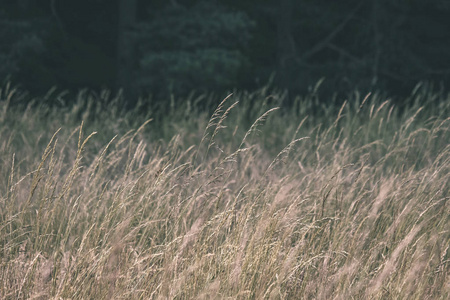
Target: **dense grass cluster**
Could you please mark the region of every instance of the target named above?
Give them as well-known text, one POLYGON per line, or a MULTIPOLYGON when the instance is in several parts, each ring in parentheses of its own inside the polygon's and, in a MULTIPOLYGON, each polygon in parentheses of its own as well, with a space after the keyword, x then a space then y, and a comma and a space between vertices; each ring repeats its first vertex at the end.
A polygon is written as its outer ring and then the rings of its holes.
POLYGON ((315 94, 297 98, 292 109, 275 109, 283 97, 279 92, 271 96, 265 89, 252 93, 237 93, 226 99, 211 114, 201 110, 198 103, 208 102, 207 97, 191 98, 173 105, 163 114, 139 107, 122 112, 119 100, 113 99, 105 92, 98 95, 81 93, 73 105, 63 105, 65 94, 51 95, 61 104, 48 106, 42 101, 26 105, 20 93, 7 87, 0 93, 0 299, 358 299, 448 299, 450 295, 450 215, 449 211, 450 171, 450 98, 420 89, 412 94, 408 106, 399 107, 377 95, 362 97, 356 92, 343 103, 322 104, 315 94))

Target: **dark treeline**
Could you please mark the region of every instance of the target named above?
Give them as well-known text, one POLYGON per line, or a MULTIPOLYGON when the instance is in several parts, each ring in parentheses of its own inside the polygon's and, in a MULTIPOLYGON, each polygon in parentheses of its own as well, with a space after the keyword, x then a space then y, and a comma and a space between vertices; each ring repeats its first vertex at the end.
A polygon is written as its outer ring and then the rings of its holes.
POLYGON ((256 0, 116 0, 83 0, 73 1, 51 0, 0 0, 0 78, 18 84, 35 93, 43 93, 53 86, 74 91, 85 87, 97 89, 105 88, 116 90, 123 88, 131 100, 140 95, 152 94, 158 97, 170 94, 185 95, 193 90, 218 92, 234 89, 254 89, 264 85, 272 78, 273 85, 297 93, 305 93, 321 79, 325 78, 321 90, 331 93, 346 93, 357 88, 361 91, 382 90, 393 95, 401 95, 409 92, 420 81, 429 81, 440 87, 448 87, 450 76, 450 1, 444 0, 256 0))

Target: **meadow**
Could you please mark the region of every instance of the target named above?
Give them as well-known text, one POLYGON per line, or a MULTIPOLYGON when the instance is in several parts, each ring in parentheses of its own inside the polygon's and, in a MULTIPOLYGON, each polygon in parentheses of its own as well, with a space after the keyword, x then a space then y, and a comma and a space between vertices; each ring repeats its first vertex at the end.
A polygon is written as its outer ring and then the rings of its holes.
POLYGON ((213 96, 193 94, 182 101, 170 98, 164 110, 139 103, 135 108, 124 110, 119 98, 106 92, 82 91, 69 102, 67 94, 52 90, 42 99, 35 100, 6 84, 0 91, 0 299, 450 299, 450 293, 450 131, 450 96, 419 86, 400 104, 376 93, 365 95, 354 92, 344 101, 321 99, 315 91, 294 99, 291 109, 280 108, 285 94, 264 88, 254 92, 235 92, 210 110, 203 103, 214 103, 213 96))

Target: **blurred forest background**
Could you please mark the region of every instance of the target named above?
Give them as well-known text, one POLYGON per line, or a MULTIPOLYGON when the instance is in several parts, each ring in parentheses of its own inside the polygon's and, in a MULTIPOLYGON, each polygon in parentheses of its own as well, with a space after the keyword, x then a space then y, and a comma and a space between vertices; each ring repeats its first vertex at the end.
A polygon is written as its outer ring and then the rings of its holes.
POLYGON ((11 81, 36 94, 44 93, 53 86, 73 91, 83 88, 118 90, 122 87, 129 99, 151 94, 160 100, 170 94, 183 96, 192 91, 218 93, 236 89, 252 90, 272 82, 273 86, 289 90, 292 94, 305 93, 321 79, 325 78, 320 90, 325 93, 347 93, 356 89, 362 92, 381 90, 392 95, 408 94, 419 81, 432 82, 438 89, 447 87, 450 79, 450 1, 446 0, 276 0, 92 0, 65 1, 59 0, 0 0, 0 81, 11 81))

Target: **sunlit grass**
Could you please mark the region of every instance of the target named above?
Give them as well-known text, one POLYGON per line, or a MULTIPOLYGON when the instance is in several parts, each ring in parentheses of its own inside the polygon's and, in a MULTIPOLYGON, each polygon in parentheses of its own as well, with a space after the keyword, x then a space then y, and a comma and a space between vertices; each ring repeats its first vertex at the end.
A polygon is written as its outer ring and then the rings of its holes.
MULTIPOLYGON (((355 93, 342 103, 320 101, 314 93, 296 100, 292 109, 277 109, 284 95, 276 92, 272 95, 265 89, 252 93, 234 93, 209 114, 198 105, 208 99, 204 96, 174 103, 164 114, 144 106, 125 111, 119 101, 105 92, 99 95, 82 92, 72 105, 46 105, 39 101, 25 106, 19 92, 5 86, 0 94, 0 299, 352 299, 447 299, 450 295, 449 263, 450 117, 450 98, 421 89, 413 92, 409 106, 399 107, 378 95, 361 96, 355 93)), ((67 95, 54 93, 47 96, 63 103, 67 95)))

